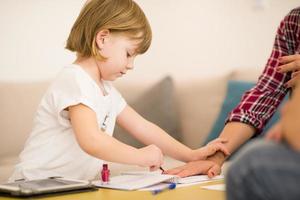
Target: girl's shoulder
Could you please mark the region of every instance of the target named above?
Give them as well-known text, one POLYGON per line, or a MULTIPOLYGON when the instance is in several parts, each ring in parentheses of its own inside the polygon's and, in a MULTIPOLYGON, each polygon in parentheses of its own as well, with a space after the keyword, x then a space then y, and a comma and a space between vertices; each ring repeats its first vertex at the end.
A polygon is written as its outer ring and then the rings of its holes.
POLYGON ((66 66, 62 68, 53 81, 50 87, 50 91, 48 92, 59 91, 66 91, 64 90, 73 91, 83 91, 87 93, 94 93, 97 88, 97 86, 90 76, 79 66, 72 64, 66 66))
POLYGON ((69 65, 68 65, 62 68, 60 72, 58 74, 54 82, 60 82, 60 84, 68 83, 72 84, 79 83, 84 83, 93 84, 94 81, 92 79, 80 66, 73 64, 69 65))
POLYGON ((73 64, 69 64, 71 65, 64 66, 58 74, 55 80, 68 79, 86 79, 85 73, 81 67, 77 65, 73 64))

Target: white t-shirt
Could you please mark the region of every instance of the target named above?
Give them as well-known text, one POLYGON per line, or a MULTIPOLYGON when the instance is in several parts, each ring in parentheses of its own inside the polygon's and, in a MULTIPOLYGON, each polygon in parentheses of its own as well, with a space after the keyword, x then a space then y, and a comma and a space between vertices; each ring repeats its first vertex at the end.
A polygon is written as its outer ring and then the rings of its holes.
POLYGON ((34 126, 29 138, 26 142, 25 147, 20 156, 20 163, 16 165, 14 173, 10 178, 10 181, 23 178, 28 179, 44 178, 51 176, 60 176, 69 178, 90 180, 95 178, 102 166, 103 161, 88 154, 81 149, 75 137, 66 108, 72 105, 76 105, 80 103, 86 105, 96 113, 98 124, 100 128, 105 120, 107 127, 105 132, 112 137, 117 115, 125 108, 126 103, 120 94, 108 81, 104 81, 104 87, 109 94, 104 96, 95 81, 79 66, 73 64, 62 69, 58 76, 43 97, 37 111, 34 122, 34 126))

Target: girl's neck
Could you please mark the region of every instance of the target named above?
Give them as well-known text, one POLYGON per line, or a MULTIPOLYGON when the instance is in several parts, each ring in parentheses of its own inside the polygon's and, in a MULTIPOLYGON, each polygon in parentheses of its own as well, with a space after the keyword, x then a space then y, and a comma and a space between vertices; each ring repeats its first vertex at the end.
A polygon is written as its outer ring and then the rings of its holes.
POLYGON ((104 96, 108 94, 107 93, 105 89, 102 81, 101 76, 99 69, 99 68, 94 57, 87 57, 89 58, 80 57, 78 56, 76 60, 75 59, 74 64, 76 64, 83 68, 83 70, 87 72, 90 76, 97 84, 100 88, 101 89, 104 96))
POLYGON ((82 57, 77 57, 77 58, 74 62, 74 64, 80 65, 97 83, 101 83, 101 76, 98 67, 95 62, 93 57, 86 58, 82 57))

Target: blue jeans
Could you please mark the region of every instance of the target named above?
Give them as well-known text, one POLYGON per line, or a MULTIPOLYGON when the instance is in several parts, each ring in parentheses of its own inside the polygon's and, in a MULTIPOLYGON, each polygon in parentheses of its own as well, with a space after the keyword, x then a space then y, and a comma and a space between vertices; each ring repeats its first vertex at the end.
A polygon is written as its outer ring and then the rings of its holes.
POLYGON ((279 144, 263 140, 265 139, 259 139, 247 144, 234 159, 232 164, 229 169, 226 178, 226 190, 227 200, 286 200, 284 199, 293 200, 300 200, 300 153, 294 151, 284 144, 279 144))

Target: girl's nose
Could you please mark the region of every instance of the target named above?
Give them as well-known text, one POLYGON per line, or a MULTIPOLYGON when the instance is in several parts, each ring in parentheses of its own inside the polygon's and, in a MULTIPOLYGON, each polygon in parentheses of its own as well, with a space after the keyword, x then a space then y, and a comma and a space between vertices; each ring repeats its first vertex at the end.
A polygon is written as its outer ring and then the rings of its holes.
POLYGON ((132 70, 134 68, 132 64, 128 64, 126 67, 127 70, 132 70))
POLYGON ((133 59, 131 59, 128 63, 126 67, 126 69, 131 70, 134 68, 133 63, 133 59))

